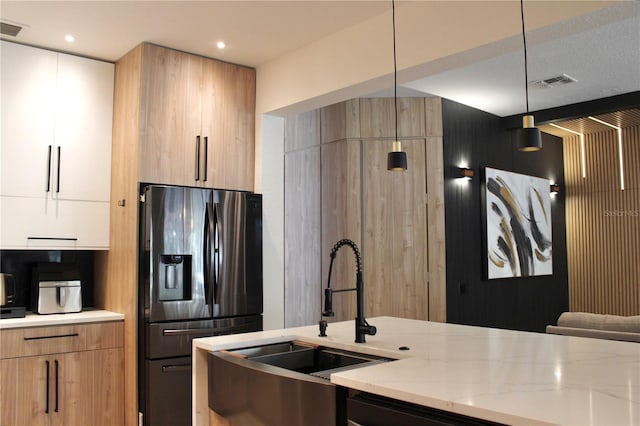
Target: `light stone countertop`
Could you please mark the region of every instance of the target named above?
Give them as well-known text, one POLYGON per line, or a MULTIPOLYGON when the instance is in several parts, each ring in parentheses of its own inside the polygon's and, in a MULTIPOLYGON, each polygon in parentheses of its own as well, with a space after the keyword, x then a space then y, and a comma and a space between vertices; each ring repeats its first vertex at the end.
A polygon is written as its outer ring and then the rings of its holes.
POLYGON ((366 336, 367 344, 354 344, 354 321, 328 324, 327 337, 318 337, 318 326, 313 326, 199 339, 194 340, 193 396, 194 425, 208 425, 207 378, 206 352, 294 340, 399 359, 395 361, 333 374, 330 382, 351 388, 456 413, 501 423, 523 425, 640 425, 640 344, 636 343, 506 330, 385 317, 367 319, 378 328, 377 336, 366 336), (409 346, 409 351, 399 351, 400 346, 409 346))
POLYGON ((24 318, 12 318, 0 320, 0 330, 31 327, 50 326, 65 325, 85 323, 113 321, 120 320, 124 320, 124 315, 119 313, 112 312, 104 310, 88 310, 77 313, 55 314, 43 315, 35 314, 28 312, 24 318))

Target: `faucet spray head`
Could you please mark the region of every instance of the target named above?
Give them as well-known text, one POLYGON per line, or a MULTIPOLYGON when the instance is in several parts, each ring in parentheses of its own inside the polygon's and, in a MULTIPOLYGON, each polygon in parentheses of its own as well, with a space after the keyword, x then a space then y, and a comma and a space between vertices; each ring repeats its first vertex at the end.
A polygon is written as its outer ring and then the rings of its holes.
POLYGON ((332 317, 336 315, 333 311, 332 306, 332 298, 333 290, 330 288, 326 288, 324 291, 325 296, 324 305, 324 309, 322 313, 322 316, 327 317, 332 317))

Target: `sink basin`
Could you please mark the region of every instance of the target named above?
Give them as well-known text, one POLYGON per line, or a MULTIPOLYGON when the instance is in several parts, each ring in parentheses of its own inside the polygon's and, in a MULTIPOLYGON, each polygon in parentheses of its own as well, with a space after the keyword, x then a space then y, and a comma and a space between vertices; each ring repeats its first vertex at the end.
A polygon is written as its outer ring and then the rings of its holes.
POLYGON ((348 370, 353 368, 366 366, 382 362, 389 361, 389 359, 368 355, 359 354, 347 351, 340 350, 322 347, 313 347, 297 346, 292 342, 290 342, 289 350, 280 352, 272 352, 267 354, 255 356, 249 356, 249 359, 258 362, 326 379, 330 379, 329 375, 335 372, 348 370))
POLYGON ((347 389, 333 384, 329 381, 331 373, 367 366, 392 360, 387 358, 324 347, 317 347, 293 341, 228 351, 209 352, 208 357, 208 372, 209 408, 229 425, 242 425, 249 424, 265 426, 296 425, 314 426, 335 425, 346 426, 346 405, 347 389))

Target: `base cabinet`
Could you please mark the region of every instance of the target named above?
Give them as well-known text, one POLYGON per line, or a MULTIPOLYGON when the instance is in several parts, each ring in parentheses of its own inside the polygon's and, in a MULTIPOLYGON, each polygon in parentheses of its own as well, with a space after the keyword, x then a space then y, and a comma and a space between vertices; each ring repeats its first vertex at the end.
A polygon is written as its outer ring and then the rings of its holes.
MULTIPOLYGON (((123 425, 123 350, 121 346, 106 349, 88 350, 0 359, 0 391, 1 395, 0 416, 0 426, 26 425, 38 426, 69 425, 123 425)), ((53 333, 32 337, 26 334, 22 336, 23 341, 40 345, 47 340, 69 341, 68 347, 79 345, 85 349, 91 347, 86 344, 90 339, 82 335, 93 333, 85 327, 76 327, 67 333, 59 328, 51 328, 53 333)), ((2 331, 2 342, 8 344, 13 336, 5 336, 6 333, 15 334, 11 331, 2 331)), ((109 325, 122 330, 122 323, 109 325)), ((61 346, 53 344, 50 350, 61 346)))

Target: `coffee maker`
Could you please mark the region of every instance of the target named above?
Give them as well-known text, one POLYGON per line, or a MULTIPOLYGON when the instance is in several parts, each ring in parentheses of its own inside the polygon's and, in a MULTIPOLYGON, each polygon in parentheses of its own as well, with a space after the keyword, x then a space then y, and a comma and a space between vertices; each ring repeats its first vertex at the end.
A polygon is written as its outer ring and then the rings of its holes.
POLYGON ((0 319, 11 318, 24 318, 26 310, 24 304, 23 290, 16 285, 15 278, 12 274, 0 273, 0 319))

